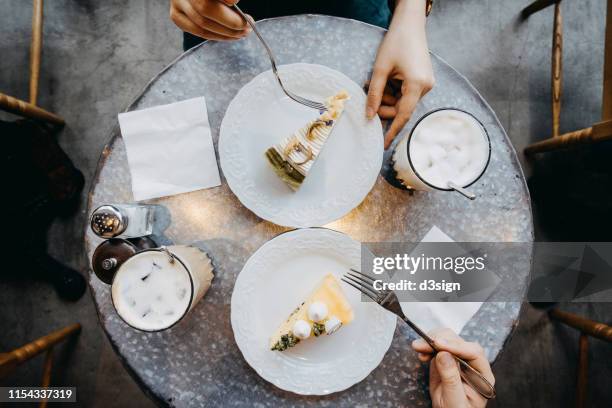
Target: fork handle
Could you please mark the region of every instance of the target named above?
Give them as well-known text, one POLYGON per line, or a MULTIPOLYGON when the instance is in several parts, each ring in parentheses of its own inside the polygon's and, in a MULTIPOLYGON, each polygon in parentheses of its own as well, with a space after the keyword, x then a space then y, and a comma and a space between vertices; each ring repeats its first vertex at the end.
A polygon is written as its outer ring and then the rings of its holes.
MULTIPOLYGON (((270 48, 259 32, 256 26, 251 19, 249 19, 245 13, 239 8, 237 4, 235 4, 232 6, 238 14, 245 20, 253 30, 256 35, 264 47, 267 53, 271 63, 273 71, 276 75, 277 71, 277 68, 275 59, 271 49, 270 48)), ((277 78, 280 83, 280 78, 277 77, 277 78)), ((282 88, 282 82, 281 85, 282 88)))
MULTIPOLYGON (((482 396, 487 399, 493 399, 496 395, 495 387, 485 378, 483 374, 464 360, 456 355, 452 354, 459 366, 460 370, 460 374, 463 381, 482 396)), ((434 355, 441 351, 433 339, 429 336, 408 318, 404 317, 403 320, 420 336, 430 345, 434 351, 434 355)))
POLYGON ((459 366, 460 370, 460 374, 463 381, 482 396, 487 399, 495 398, 496 394, 494 386, 485 378, 483 374, 460 357, 453 355, 459 366))

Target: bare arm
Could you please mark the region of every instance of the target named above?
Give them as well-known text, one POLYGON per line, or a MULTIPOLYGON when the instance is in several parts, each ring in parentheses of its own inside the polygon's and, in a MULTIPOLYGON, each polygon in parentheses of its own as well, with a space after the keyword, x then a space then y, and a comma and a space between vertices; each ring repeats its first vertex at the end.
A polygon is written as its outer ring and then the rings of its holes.
POLYGON ((397 0, 395 9, 390 27, 378 51, 369 88, 366 115, 370 119, 377 113, 384 119, 393 119, 385 138, 385 149, 388 147, 410 118, 420 98, 430 91, 434 85, 434 77, 427 42, 425 27, 426 15, 426 0, 397 0), (389 92, 384 92, 389 80, 397 80, 401 82, 401 91, 393 95, 389 92))

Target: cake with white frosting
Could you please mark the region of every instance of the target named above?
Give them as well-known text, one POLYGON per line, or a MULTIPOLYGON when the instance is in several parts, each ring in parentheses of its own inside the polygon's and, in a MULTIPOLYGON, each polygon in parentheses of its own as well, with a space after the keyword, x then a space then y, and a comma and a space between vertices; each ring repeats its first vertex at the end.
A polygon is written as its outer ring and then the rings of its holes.
POLYGON ((327 99, 325 103, 328 109, 321 113, 319 117, 304 126, 278 144, 269 148, 265 154, 268 161, 278 176, 294 191, 299 188, 311 169, 343 111, 345 102, 350 98, 346 91, 342 91, 327 99))
POLYGON ((298 306, 281 325, 271 337, 269 346, 272 351, 283 351, 298 344, 304 340, 318 337, 322 335, 331 335, 344 325, 350 323, 354 317, 353 309, 345 296, 336 277, 329 273, 321 281, 307 299, 298 306))

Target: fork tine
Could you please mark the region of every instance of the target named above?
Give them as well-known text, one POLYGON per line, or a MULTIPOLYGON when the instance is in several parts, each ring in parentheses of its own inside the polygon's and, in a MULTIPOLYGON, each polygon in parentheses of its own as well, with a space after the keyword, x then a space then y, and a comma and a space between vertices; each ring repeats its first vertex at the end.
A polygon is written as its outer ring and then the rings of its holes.
POLYGON ((372 287, 377 293, 379 291, 374 288, 373 287, 373 281, 368 280, 362 277, 351 272, 347 272, 345 275, 345 276, 349 276, 362 282, 368 287, 372 287))
POLYGON ((301 102, 310 106, 317 109, 322 110, 327 110, 327 106, 321 103, 304 98, 300 97, 297 98, 301 101, 301 102))
POLYGON ((327 110, 327 107, 319 103, 305 99, 300 97, 295 97, 294 100, 304 105, 314 109, 321 110, 327 110))
POLYGON ((362 276, 357 276, 353 274, 350 272, 347 273, 348 276, 352 276, 364 282, 370 286, 371 286, 373 290, 377 293, 378 298, 377 302, 378 301, 383 299, 389 294, 390 290, 379 290, 375 289, 372 285, 375 281, 376 280, 372 277, 357 270, 353 268, 350 268, 351 271, 362 276))
POLYGON ((286 91, 293 97, 294 97, 299 100, 306 102, 315 103, 315 102, 308 99, 302 97, 290 91, 286 91))
POLYGON ((353 268, 350 268, 351 271, 364 277, 365 278, 369 279, 372 283, 373 282, 376 280, 370 276, 359 271, 353 268))
POLYGON ((283 88, 283 89, 288 96, 292 99, 299 103, 303 104, 314 109, 323 110, 327 110, 327 108, 324 104, 304 98, 291 92, 287 90, 283 88))
POLYGON ((356 285, 342 277, 341 280, 342 281, 348 284, 356 289, 361 293, 367 296, 371 299, 376 302, 377 300, 376 298, 372 296, 367 292, 363 290, 362 290, 361 286, 356 285))

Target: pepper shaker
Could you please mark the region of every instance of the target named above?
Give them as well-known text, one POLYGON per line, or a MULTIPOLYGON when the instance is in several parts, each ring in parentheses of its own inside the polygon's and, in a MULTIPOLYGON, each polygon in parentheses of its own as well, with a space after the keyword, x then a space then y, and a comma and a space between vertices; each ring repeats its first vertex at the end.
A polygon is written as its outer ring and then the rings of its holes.
POLYGON ((152 234, 153 226, 153 207, 148 205, 128 204, 113 204, 101 206, 95 209, 91 215, 90 224, 92 229, 95 234, 102 238, 107 238, 122 237, 129 238, 147 236, 152 234))
POLYGON ((111 284, 114 276, 119 267, 128 259, 140 251, 156 247, 156 243, 148 237, 130 239, 112 238, 101 243, 94 252, 92 259, 92 268, 98 278, 106 284, 111 284))

